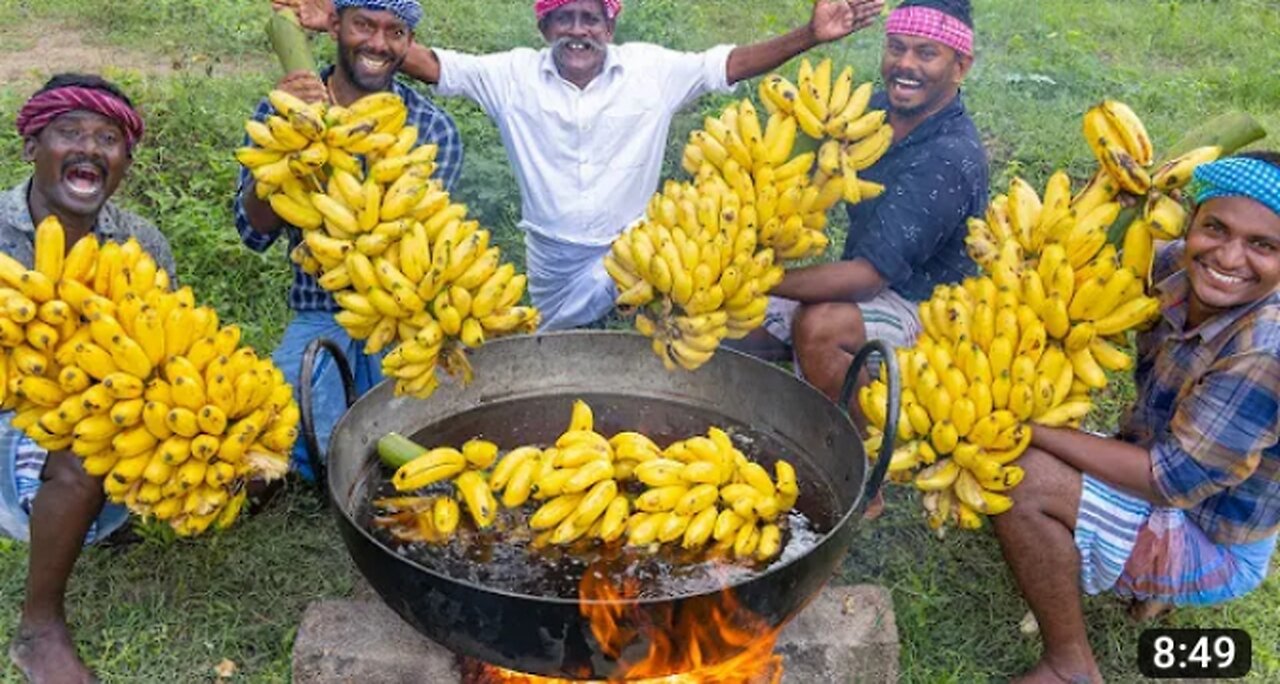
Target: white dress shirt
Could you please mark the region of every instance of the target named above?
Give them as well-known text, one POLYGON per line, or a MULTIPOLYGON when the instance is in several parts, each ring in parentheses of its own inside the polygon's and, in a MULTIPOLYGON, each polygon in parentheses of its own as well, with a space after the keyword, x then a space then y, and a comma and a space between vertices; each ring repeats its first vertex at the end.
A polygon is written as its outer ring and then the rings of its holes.
POLYGON ((726 65, 733 46, 719 46, 702 53, 683 53, 644 43, 609 45, 602 73, 582 89, 559 76, 549 48, 536 51, 526 48, 479 56, 435 49, 441 68, 438 92, 446 96, 464 96, 477 102, 497 124, 522 192, 522 229, 555 240, 583 246, 606 246, 642 213, 658 182, 672 115, 700 95, 713 91, 730 92, 726 65))

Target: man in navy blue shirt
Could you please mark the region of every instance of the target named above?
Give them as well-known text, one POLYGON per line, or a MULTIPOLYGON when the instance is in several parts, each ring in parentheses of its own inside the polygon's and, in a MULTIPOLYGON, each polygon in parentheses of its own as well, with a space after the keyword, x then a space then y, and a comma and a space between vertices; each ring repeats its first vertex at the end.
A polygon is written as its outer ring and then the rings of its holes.
POLYGON ((988 189, 988 162, 976 127, 967 114, 959 89, 973 62, 973 35, 969 0, 907 0, 890 15, 882 61, 883 91, 876 94, 870 106, 886 110, 895 136, 890 150, 862 176, 887 187, 879 198, 848 207, 850 227, 841 261, 790 271, 774 291, 764 333, 758 333, 745 345, 764 355, 788 342, 806 379, 834 399, 853 357, 868 339, 880 339, 894 346, 911 345, 920 330, 916 303, 929 297, 936 285, 957 282, 977 271, 964 246, 967 218, 985 214, 988 189))

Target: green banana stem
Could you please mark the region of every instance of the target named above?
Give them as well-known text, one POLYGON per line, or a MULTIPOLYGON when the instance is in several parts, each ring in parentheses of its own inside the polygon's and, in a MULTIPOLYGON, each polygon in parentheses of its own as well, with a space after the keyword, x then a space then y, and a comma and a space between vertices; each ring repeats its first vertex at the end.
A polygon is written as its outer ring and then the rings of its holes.
POLYGON ((309 48, 306 34, 294 12, 288 8, 273 13, 267 25, 266 32, 273 48, 285 72, 304 71, 314 72, 317 66, 309 48))
POLYGON ((1225 157, 1266 136, 1267 132, 1251 115, 1241 112, 1228 112, 1215 117, 1185 133, 1182 139, 1168 151, 1166 160, 1157 163, 1157 166, 1164 161, 1175 158, 1197 148, 1207 146, 1220 146, 1225 157))
POLYGON ((377 447, 379 457, 384 464, 394 469, 398 469, 409 462, 427 452, 426 448, 395 432, 391 432, 378 440, 377 447))

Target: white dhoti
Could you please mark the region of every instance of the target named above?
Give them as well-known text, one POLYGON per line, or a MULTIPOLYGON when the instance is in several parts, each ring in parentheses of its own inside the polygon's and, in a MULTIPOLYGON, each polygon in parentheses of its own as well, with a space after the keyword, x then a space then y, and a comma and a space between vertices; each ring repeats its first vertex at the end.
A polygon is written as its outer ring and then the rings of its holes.
POLYGON ((565 330, 585 326, 603 318, 614 306, 616 287, 604 267, 603 260, 612 245, 582 245, 559 240, 527 230, 525 234, 526 254, 526 272, 529 278, 528 287, 533 304, 540 310, 542 318, 541 331, 565 330))

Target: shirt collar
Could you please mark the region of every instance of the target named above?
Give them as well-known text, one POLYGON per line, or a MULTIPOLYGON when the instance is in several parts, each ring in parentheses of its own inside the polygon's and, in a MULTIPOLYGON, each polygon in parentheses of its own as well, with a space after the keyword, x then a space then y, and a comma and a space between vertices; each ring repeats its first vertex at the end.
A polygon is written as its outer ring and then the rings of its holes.
POLYGON ((1171 327, 1172 334, 1182 340, 1192 340, 1198 338, 1203 342, 1212 340, 1267 301, 1277 298, 1276 294, 1264 297, 1254 302, 1220 313, 1191 330, 1185 330, 1189 308, 1189 300, 1191 293, 1189 277, 1185 269, 1179 269, 1154 286, 1155 294, 1160 302, 1161 315, 1171 327))
MULTIPOLYGON (((0 202, 0 206, 15 208, 12 212, 13 227, 21 232, 34 238, 35 229, 28 199, 33 178, 29 178, 5 193, 0 202)), ((101 238, 113 239, 119 237, 127 237, 120 231, 111 211, 112 204, 109 199, 101 208, 93 229, 93 233, 101 238)))
MULTIPOLYGON (((944 126, 950 121, 964 116, 966 111, 963 101, 963 91, 958 91, 955 97, 948 104, 921 123, 903 140, 899 142, 896 146, 929 139, 937 135, 944 126)), ((888 93, 882 90, 876 93, 869 105, 869 109, 878 109, 889 110, 888 93)))
MULTIPOLYGON (((600 75, 595 78, 598 79, 605 74, 620 73, 625 71, 625 66, 621 60, 615 45, 607 43, 605 61, 600 75)), ((569 82, 561 77, 555 65, 550 47, 541 50, 540 61, 540 71, 544 76, 569 82)), ((597 81, 593 80, 588 86, 589 87, 597 81)))

